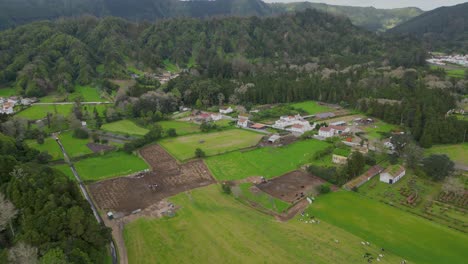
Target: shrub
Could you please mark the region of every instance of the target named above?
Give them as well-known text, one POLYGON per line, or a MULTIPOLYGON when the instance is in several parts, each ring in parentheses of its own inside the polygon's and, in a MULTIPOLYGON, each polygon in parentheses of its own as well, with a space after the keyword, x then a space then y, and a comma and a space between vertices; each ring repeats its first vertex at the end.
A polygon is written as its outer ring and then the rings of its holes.
POLYGON ((206 156, 205 152, 201 149, 199 148, 198 147, 195 151, 195 155, 197 158, 201 158, 206 156))
POLYGON ((43 143, 44 145, 44 137, 40 136, 36 139, 36 140, 38 144, 42 145, 43 143))
POLYGON ((330 186, 326 184, 321 184, 323 185, 318 186, 318 190, 320 194, 325 194, 330 192, 331 191, 330 186))
POLYGON ((166 133, 169 137, 173 137, 177 136, 177 134, 176 129, 172 128, 169 128, 166 132, 166 133))
POLYGON ((76 128, 73 132, 73 137, 81 139, 87 139, 89 137, 89 133, 85 130, 81 128, 76 128))
POLYGON ((232 191, 231 190, 231 186, 228 184, 224 182, 223 184, 222 182, 221 188, 222 186, 222 191, 226 194, 230 195, 232 191))

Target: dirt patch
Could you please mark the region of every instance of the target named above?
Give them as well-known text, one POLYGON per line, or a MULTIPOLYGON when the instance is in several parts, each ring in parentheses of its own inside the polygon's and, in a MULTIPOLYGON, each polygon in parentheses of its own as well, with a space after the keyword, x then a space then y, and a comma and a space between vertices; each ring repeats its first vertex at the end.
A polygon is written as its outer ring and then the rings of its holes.
POLYGON ((315 191, 315 187, 326 183, 326 181, 318 177, 301 170, 297 170, 269 180, 265 183, 261 183, 256 185, 259 189, 272 196, 287 202, 293 203, 298 201, 305 197, 309 193, 315 191))
POLYGON ((162 200, 167 197, 172 196, 181 192, 208 185, 215 182, 208 169, 202 160, 196 160, 188 162, 184 164, 180 164, 159 145, 153 145, 144 148, 140 152, 141 156, 145 159, 152 169, 151 171, 130 176, 106 180, 89 185, 89 188, 99 208, 106 211, 111 211, 127 215, 139 209, 142 210, 162 200))
POLYGON ((108 151, 113 150, 116 148, 113 146, 106 145, 94 143, 88 143, 87 146, 92 151, 95 153, 103 151, 108 151))

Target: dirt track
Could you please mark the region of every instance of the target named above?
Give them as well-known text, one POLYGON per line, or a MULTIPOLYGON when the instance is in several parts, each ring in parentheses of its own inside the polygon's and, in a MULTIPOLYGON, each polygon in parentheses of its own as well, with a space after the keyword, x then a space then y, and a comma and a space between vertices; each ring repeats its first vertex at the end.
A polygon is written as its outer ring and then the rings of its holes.
POLYGON ((144 209, 162 200, 167 197, 195 188, 209 185, 215 182, 203 161, 199 160, 192 161, 181 165, 161 147, 158 145, 153 145, 144 148, 139 152, 152 168, 151 172, 143 173, 139 175, 106 180, 89 185, 89 188, 99 208, 105 212, 110 211, 127 215, 136 210, 140 209, 144 209))

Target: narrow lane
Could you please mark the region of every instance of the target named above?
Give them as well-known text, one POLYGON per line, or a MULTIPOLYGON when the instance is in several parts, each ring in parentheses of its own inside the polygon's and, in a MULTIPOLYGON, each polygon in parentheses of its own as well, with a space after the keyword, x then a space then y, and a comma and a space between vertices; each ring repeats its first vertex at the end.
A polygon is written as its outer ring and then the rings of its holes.
MULTIPOLYGON (((65 161, 67 162, 72 172, 78 183, 80 189, 83 195, 88 202, 90 206, 97 221, 102 225, 104 225, 104 221, 103 220, 100 216, 96 207, 94 203, 90 197, 84 184, 74 166, 64 148, 64 147, 58 137, 54 135, 55 139, 59 146, 64 156, 65 161)), ((116 248, 114 244, 113 240, 110 241, 110 246, 112 258, 112 263, 114 264, 118 264, 116 248)))

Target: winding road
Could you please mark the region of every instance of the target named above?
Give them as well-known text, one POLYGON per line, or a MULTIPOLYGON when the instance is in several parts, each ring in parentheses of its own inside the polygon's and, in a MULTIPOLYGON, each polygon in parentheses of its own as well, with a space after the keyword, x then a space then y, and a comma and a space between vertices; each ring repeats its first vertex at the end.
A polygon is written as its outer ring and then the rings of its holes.
MULTIPOLYGON (((89 203, 95 217, 98 222, 102 225, 104 225, 104 221, 103 220, 100 216, 96 207, 94 203, 90 197, 85 186, 69 157, 66 152, 60 140, 57 136, 54 135, 55 139, 59 146, 64 156, 65 161, 67 162, 70 167, 71 170, 79 185, 79 187, 84 197, 88 202, 89 203)), ((114 264, 118 264, 117 252, 113 240, 110 241, 110 246, 112 258, 112 263, 114 264)))

